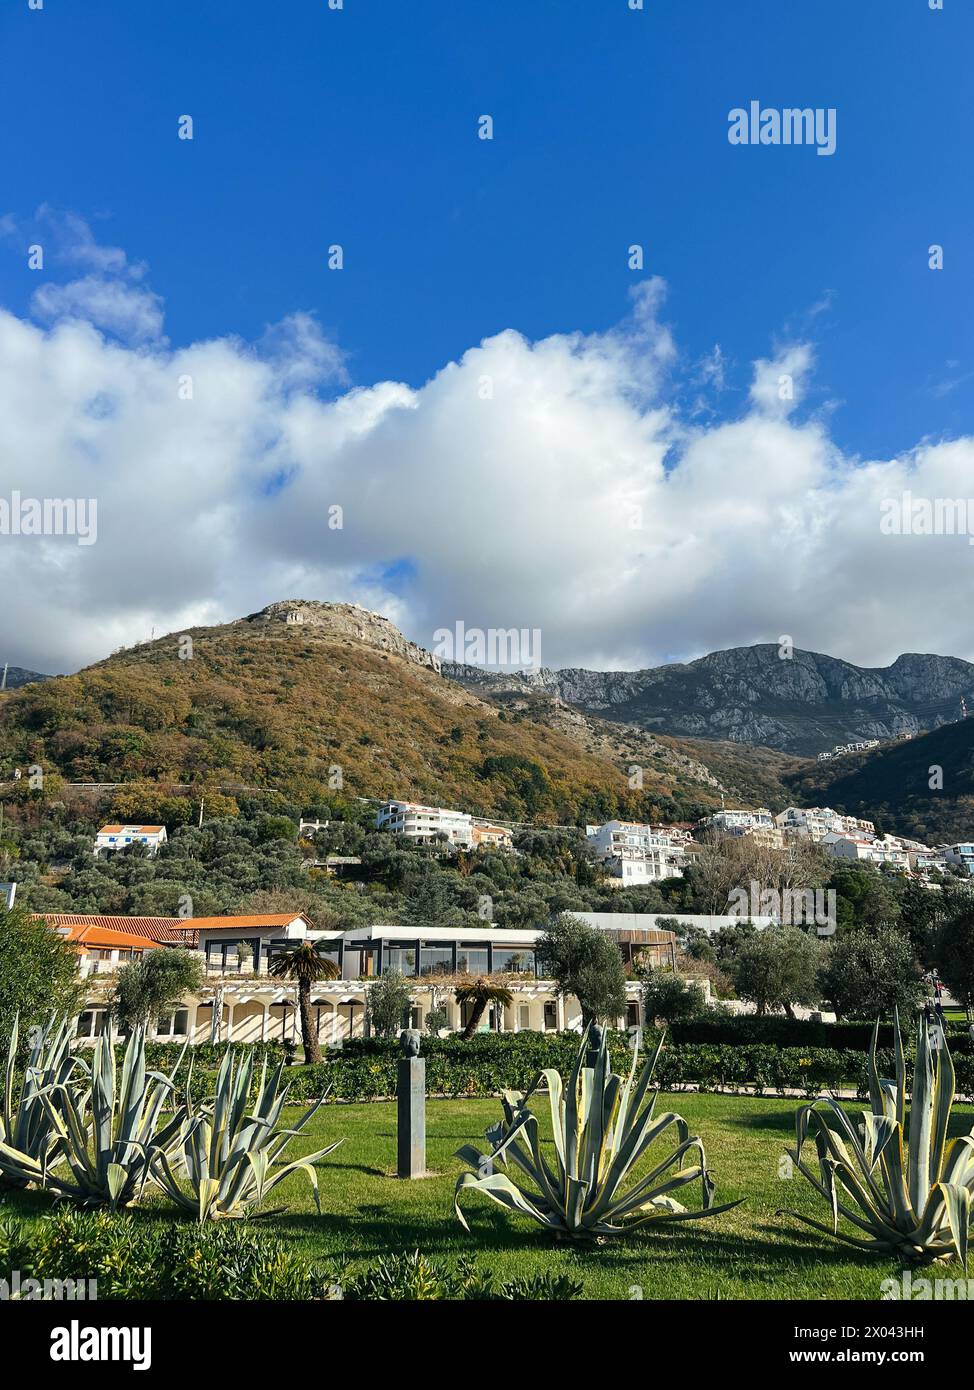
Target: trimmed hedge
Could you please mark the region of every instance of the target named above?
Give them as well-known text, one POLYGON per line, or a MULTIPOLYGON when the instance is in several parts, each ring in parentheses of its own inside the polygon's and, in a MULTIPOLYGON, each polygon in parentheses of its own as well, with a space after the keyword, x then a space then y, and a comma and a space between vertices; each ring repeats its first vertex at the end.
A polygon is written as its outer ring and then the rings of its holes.
MULTIPOLYGON (((778 1016, 759 1018, 753 1015, 719 1015, 672 1026, 670 1032, 674 1042, 698 1044, 764 1045, 802 1048, 817 1047, 869 1051, 874 1026, 872 1022, 847 1022, 831 1023, 778 1016)), ((953 1024, 947 1028, 949 1047, 955 1056, 974 1054, 974 1046, 966 1026, 953 1024)), ((880 1047, 889 1048, 894 1044, 892 1022, 880 1024, 880 1047)))
MULTIPOLYGON (((708 1091, 753 1088, 760 1094, 780 1094, 793 1089, 809 1096, 831 1088, 854 1088, 863 1096, 868 1093, 868 1054, 851 1049, 676 1044, 663 1048, 654 1078, 663 1090, 697 1088, 708 1091)), ((504 1090, 526 1090, 543 1067, 553 1067, 564 1075, 571 1069, 577 1050, 577 1039, 550 1039, 542 1054, 530 1055, 512 1050, 487 1055, 481 1050, 460 1056, 429 1052, 426 1067, 428 1093, 460 1098, 492 1096, 504 1090)), ((396 1093, 396 1056, 343 1056, 339 1054, 318 1065, 294 1069, 292 1098, 313 1100, 328 1090, 328 1100, 364 1101, 388 1098, 396 1093)), ((956 1056, 957 1090, 960 1097, 974 1098, 974 1058, 956 1056)), ((610 1046, 616 1070, 626 1070, 631 1055, 621 1039, 610 1046)), ((880 1052, 880 1070, 885 1077, 893 1073, 892 1051, 880 1052)))
MULTIPOLYGON (((755 1090, 760 1094, 781 1094, 793 1090, 809 1096, 830 1089, 855 1089, 862 1097, 868 1093, 868 1053, 860 1046, 783 1046, 776 1042, 667 1041, 654 1074, 661 1090, 755 1090)), ((567 1075, 576 1060, 579 1034, 523 1032, 508 1035, 482 1034, 465 1043, 457 1036, 423 1039, 428 1094, 458 1098, 494 1096, 505 1090, 524 1091, 545 1067, 567 1075)), ((293 1103, 310 1103, 326 1093, 329 1102, 364 1102, 394 1097, 400 1046, 395 1039, 372 1038, 351 1040, 341 1049, 328 1050, 321 1064, 296 1066, 285 1073, 293 1103)), ((224 1044, 194 1046, 191 1088, 194 1099, 204 1101, 212 1092, 215 1071, 229 1046, 224 1044)), ((958 1097, 974 1099, 974 1055, 950 1039, 956 1072, 958 1097)), ((625 1074, 631 1063, 630 1039, 622 1032, 609 1033, 609 1049, 616 1070, 625 1074)), ((182 1049, 172 1044, 157 1044, 164 1054, 152 1053, 151 1066, 172 1069, 182 1049)), ((241 1044, 232 1048, 238 1053, 252 1047, 274 1064, 284 1053, 279 1044, 241 1044)), ((880 1051, 881 1075, 890 1076, 893 1070, 892 1050, 887 1046, 880 1051)), ((186 1060, 176 1081, 180 1096, 189 1076, 186 1060)), ((789 1020, 748 1018, 746 1023, 779 1025, 789 1020)), ((644 1047, 655 1046, 656 1037, 646 1029, 644 1047)), ((812 1025, 830 1030, 834 1025, 812 1025)))

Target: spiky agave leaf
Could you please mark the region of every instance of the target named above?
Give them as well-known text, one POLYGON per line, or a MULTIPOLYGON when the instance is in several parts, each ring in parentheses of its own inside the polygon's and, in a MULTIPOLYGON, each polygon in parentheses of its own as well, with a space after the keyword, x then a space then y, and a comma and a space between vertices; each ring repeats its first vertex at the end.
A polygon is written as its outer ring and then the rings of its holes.
POLYGON ((82 1083, 73 1078, 47 1086, 40 1094, 65 1163, 71 1175, 47 1172, 44 1185, 57 1193, 86 1205, 130 1206, 138 1202, 150 1177, 149 1159, 152 1148, 169 1150, 179 1134, 180 1120, 178 1113, 164 1123, 161 1117, 164 1103, 173 1094, 175 1070, 168 1076, 145 1069, 145 1029, 136 1029, 127 1040, 119 1076, 112 1031, 106 1031, 96 1042, 92 1065, 82 1083))
POLYGON ((86 1070, 85 1064, 70 1051, 72 1034, 68 1020, 52 1017, 45 1027, 34 1030, 22 1079, 18 1089, 15 1078, 19 1041, 19 1015, 15 1015, 9 1043, 0 1102, 0 1186, 23 1187, 32 1184, 42 1186, 47 1172, 61 1161, 60 1144, 40 1095, 49 1086, 66 1083, 73 1075, 81 1076, 86 1070))
POLYGON ((864 1113, 863 1141, 835 1097, 822 1097, 796 1112, 796 1146, 788 1152, 801 1174, 830 1202, 832 1228, 800 1212, 785 1213, 856 1248, 895 1255, 908 1265, 921 1265, 955 1256, 966 1266, 974 1200, 974 1131, 949 1143, 947 1137, 955 1090, 954 1066, 942 1031, 934 1044, 925 1016, 921 1018, 917 1037, 913 1089, 907 1122, 905 1057, 898 1013, 894 1012, 894 1081, 881 1079, 878 1068, 879 1021, 874 1028, 868 1060, 870 1110, 864 1113), (817 1173, 804 1162, 804 1147, 813 1133, 818 1163, 817 1173), (839 1217, 863 1234, 854 1236, 839 1228, 839 1217))
POLYGON ((301 1133, 324 1103, 327 1092, 302 1115, 292 1128, 280 1128, 279 1119, 290 1092, 290 1085, 282 1086, 283 1062, 268 1078, 266 1058, 262 1066, 256 1098, 250 1105, 254 1068, 252 1053, 240 1059, 228 1050, 221 1063, 212 1100, 196 1110, 188 1093, 180 1117, 180 1132, 173 1153, 161 1147, 152 1153, 150 1166, 154 1179, 173 1202, 202 1221, 247 1217, 279 1183, 298 1170, 308 1177, 317 1206, 319 1200, 317 1164, 336 1149, 342 1140, 301 1158, 286 1162, 282 1156, 293 1138, 301 1133))
POLYGON ((694 1219, 717 1214, 739 1204, 713 1205, 714 1184, 700 1139, 691 1137, 685 1121, 675 1113, 655 1117, 656 1092, 649 1090, 663 1040, 639 1071, 637 1039, 626 1081, 612 1071, 605 1035, 591 1066, 586 1065, 590 1035, 584 1034, 568 1081, 553 1069, 542 1072, 526 1094, 506 1093, 503 1100, 504 1121, 488 1153, 466 1144, 455 1154, 475 1171, 459 1175, 453 1204, 460 1222, 468 1228, 459 1201, 464 1192, 477 1191, 511 1213, 527 1216, 556 1235, 579 1239, 616 1235, 655 1220, 694 1219), (552 1162, 544 1154, 537 1117, 528 1103, 544 1081, 547 1092, 553 1136, 552 1162), (655 1141, 674 1126, 680 1142, 652 1170, 636 1180, 634 1168, 655 1141), (703 1207, 689 1211, 669 1194, 700 1181, 703 1207), (519 1185, 511 1172, 498 1173, 494 1164, 507 1162, 526 1176, 530 1185, 519 1185), (692 1152, 698 1161, 682 1168, 681 1161, 692 1152))

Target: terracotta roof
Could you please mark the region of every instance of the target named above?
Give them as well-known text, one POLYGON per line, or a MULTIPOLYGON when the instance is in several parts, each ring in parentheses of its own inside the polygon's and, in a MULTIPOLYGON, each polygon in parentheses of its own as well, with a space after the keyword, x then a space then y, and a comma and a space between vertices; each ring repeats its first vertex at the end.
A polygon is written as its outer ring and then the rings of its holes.
POLYGON ((90 926, 109 931, 126 934, 157 943, 181 941, 186 919, 140 916, 126 916, 91 914, 53 913, 38 913, 33 916, 42 918, 55 928, 65 926, 90 926))
POLYGON ((94 925, 74 925, 66 928, 67 932, 66 940, 70 945, 80 948, 81 946, 114 949, 126 948, 140 950, 163 949, 160 943, 131 933, 104 928, 94 925))
POLYGON ((285 927, 301 916, 312 927, 311 921, 304 913, 291 912, 271 914, 233 914, 191 918, 181 923, 180 930, 185 931, 197 930, 201 928, 257 927, 285 927))
POLYGON ((127 830, 137 833, 158 833, 164 829, 164 826, 159 825, 113 824, 104 825, 97 834, 116 834, 121 833, 127 830))

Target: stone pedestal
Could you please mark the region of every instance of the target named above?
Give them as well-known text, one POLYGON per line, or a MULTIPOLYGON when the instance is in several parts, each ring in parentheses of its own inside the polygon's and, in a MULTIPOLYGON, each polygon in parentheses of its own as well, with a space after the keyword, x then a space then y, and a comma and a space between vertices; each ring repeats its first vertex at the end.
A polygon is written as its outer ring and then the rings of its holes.
POLYGON ((426 1093, 425 1058, 417 1056, 405 1056, 398 1059, 397 1076, 397 1174, 399 1178, 420 1178, 426 1176, 426 1122, 425 1109, 426 1093))

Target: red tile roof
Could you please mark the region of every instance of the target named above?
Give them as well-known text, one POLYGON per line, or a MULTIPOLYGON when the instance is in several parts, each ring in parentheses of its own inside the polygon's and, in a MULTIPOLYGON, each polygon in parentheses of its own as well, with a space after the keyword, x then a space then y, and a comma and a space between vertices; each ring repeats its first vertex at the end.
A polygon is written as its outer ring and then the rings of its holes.
POLYGON ((183 932, 205 928, 256 927, 285 927, 301 916, 311 926, 311 921, 304 913, 289 912, 287 913, 255 914, 235 914, 185 919, 180 928, 183 932))
POLYGON ((90 926, 109 931, 127 934, 157 943, 184 942, 183 932, 186 925, 186 919, 169 917, 127 916, 63 913, 38 913, 33 916, 43 918, 51 927, 74 926, 90 926))
POLYGON ((67 934, 65 938, 70 945, 80 948, 85 947, 143 950, 164 949, 160 943, 132 933, 103 928, 95 925, 75 925, 63 928, 67 934))
POLYGON ((164 829, 162 825, 108 824, 102 827, 97 834, 117 834, 127 830, 137 833, 158 833, 164 829))

